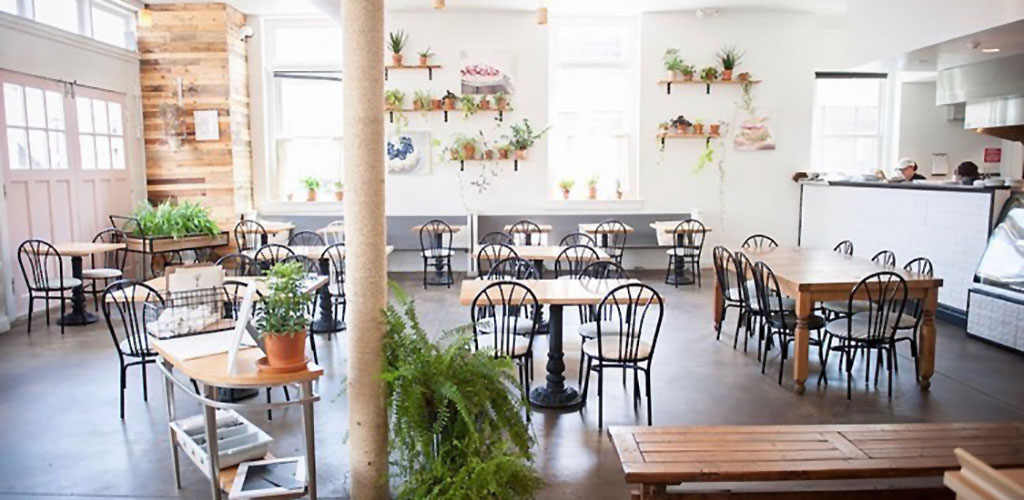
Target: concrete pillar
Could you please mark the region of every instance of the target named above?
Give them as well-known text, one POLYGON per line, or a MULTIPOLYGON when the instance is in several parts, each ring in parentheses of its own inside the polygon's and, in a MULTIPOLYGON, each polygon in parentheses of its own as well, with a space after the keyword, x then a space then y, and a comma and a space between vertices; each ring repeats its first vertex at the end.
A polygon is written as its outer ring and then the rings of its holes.
POLYGON ((384 0, 341 0, 344 59, 343 63, 344 151, 346 194, 344 202, 347 261, 349 358, 348 363, 349 441, 352 498, 359 500, 384 500, 388 498, 387 473, 388 425, 382 385, 379 376, 382 360, 382 343, 385 331, 380 312, 387 302, 387 278, 385 200, 383 81, 384 39, 384 0))

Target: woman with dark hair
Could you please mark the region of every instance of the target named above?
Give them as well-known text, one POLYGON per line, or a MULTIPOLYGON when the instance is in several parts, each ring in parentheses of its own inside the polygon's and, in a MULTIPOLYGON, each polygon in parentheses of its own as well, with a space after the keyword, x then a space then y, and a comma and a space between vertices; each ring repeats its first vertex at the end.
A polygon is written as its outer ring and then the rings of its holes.
POLYGON ((964 161, 957 166, 956 173, 957 179, 964 185, 972 185, 977 180, 982 180, 978 166, 974 163, 970 161, 964 161))

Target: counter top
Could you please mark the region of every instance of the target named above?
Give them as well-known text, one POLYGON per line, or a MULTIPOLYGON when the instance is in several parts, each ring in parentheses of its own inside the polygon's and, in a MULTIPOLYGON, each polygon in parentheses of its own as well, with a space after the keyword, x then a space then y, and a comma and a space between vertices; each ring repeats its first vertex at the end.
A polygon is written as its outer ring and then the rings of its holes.
POLYGON ((926 190, 968 192, 979 192, 984 193, 1011 189, 1007 186, 985 187, 968 186, 957 184, 949 184, 930 182, 900 182, 896 183, 884 182, 835 181, 810 181, 801 183, 803 185, 826 186, 863 187, 876 188, 899 189, 926 190))

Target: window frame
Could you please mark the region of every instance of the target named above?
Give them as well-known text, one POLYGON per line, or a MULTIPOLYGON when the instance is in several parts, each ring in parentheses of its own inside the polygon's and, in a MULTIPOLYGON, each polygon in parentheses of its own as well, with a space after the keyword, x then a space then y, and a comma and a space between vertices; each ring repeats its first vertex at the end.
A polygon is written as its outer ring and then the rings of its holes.
POLYGON ((77 28, 72 31, 37 20, 36 10, 38 0, 17 0, 17 16, 66 33, 71 33, 86 37, 102 44, 133 52, 137 51, 137 11, 144 6, 140 1, 132 0, 75 0, 77 13, 77 28), (125 18, 128 29, 132 34, 131 39, 124 37, 121 44, 113 44, 96 38, 93 27, 92 14, 94 7, 125 18))
POLYGON ((815 85, 812 109, 810 169, 828 174, 844 174, 851 175, 870 174, 878 170, 885 171, 891 149, 891 139, 889 132, 892 126, 891 117, 893 106, 893 76, 885 73, 827 72, 818 72, 815 76, 815 85), (825 126, 822 115, 824 108, 820 103, 818 85, 821 80, 872 80, 878 83, 877 122, 877 129, 875 133, 824 133, 825 126), (849 139, 866 138, 875 138, 877 142, 875 154, 875 167, 866 171, 855 171, 849 172, 842 169, 824 168, 819 159, 821 149, 825 140, 831 138, 849 139))

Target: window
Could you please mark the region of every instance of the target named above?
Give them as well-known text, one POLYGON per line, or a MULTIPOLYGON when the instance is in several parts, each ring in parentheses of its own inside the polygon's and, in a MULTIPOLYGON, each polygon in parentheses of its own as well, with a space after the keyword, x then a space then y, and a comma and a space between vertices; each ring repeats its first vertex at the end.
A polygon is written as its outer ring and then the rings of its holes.
POLYGON ((126 4, 109 0, 0 0, 0 11, 11 13, 70 32, 80 34, 118 47, 135 50, 135 12, 125 6, 126 4))
POLYGON ((870 173, 881 168, 884 126, 883 113, 885 74, 819 74, 817 79, 812 130, 812 170, 826 172, 841 172, 849 174, 859 174, 870 173))
POLYGON ((34 4, 34 20, 46 24, 71 32, 80 32, 79 19, 78 0, 37 0, 33 2, 34 4))
POLYGON ((12 14, 18 14, 18 0, 0 0, 0 12, 4 12, 12 14))
POLYGON ((550 50, 549 107, 551 128, 549 144, 549 198, 562 199, 558 183, 563 180, 574 181, 571 199, 587 199, 589 180, 596 180, 596 199, 616 199, 618 189, 628 194, 634 192, 637 78, 634 52, 636 45, 635 19, 565 19, 553 25, 550 50))
POLYGON ((3 90, 10 170, 21 170, 68 169, 68 162, 64 101, 63 95, 56 91, 9 83, 3 83, 3 90))
POLYGON ((81 161, 81 169, 86 170, 125 170, 125 153, 122 109, 120 103, 79 97, 76 100, 81 161))
POLYGON ((92 36, 97 40, 117 46, 127 48, 134 44, 132 33, 132 17, 130 13, 101 3, 94 2, 91 13, 92 27, 92 36))

